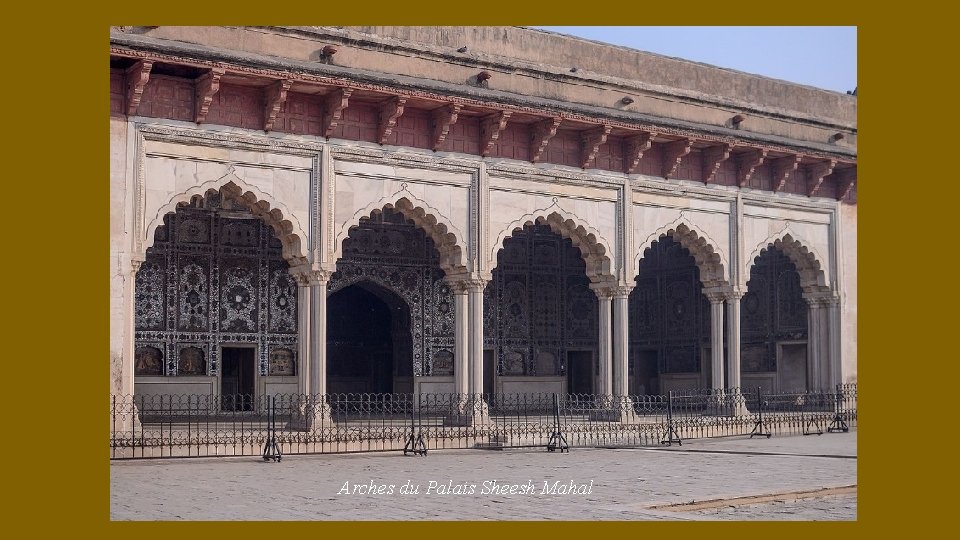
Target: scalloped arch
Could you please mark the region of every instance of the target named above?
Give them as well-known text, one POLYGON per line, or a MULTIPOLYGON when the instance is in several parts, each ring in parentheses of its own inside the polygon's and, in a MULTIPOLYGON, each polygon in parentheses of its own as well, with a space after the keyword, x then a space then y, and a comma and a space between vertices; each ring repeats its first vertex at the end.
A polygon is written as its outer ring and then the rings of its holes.
POLYGON ((190 202, 194 196, 201 196, 210 191, 219 191, 225 196, 240 203, 272 228, 282 245, 282 253, 285 260, 292 266, 305 264, 307 259, 303 249, 303 239, 307 238, 299 223, 288 209, 269 195, 248 184, 234 174, 230 173, 218 179, 209 181, 172 196, 158 211, 145 229, 144 251, 153 245, 155 231, 162 223, 165 216, 176 211, 178 205, 190 202))
POLYGON ((396 195, 385 197, 357 211, 341 228, 336 237, 334 259, 339 259, 343 252, 343 242, 349 234, 349 230, 359 224, 361 218, 369 217, 386 209, 395 210, 412 221, 432 239, 440 255, 439 262, 441 269, 448 275, 466 273, 466 265, 463 255, 463 233, 451 223, 448 218, 425 202, 408 193, 395 199, 396 195))
POLYGON ((821 264, 821 258, 815 250, 809 247, 810 243, 800 240, 791 228, 787 227, 781 231, 769 237, 758 245, 751 253, 746 271, 746 275, 749 280, 750 271, 757 258, 773 247, 779 249, 794 263, 800 275, 801 287, 805 292, 816 292, 829 290, 821 264))
POLYGON ((586 273, 591 282, 608 282, 616 279, 612 272, 607 242, 597 230, 588 226, 580 225, 579 218, 562 210, 558 209, 548 212, 544 210, 528 214, 513 222, 499 233, 491 254, 491 271, 495 266, 497 253, 501 250, 506 239, 513 235, 514 231, 521 230, 525 225, 545 224, 562 237, 570 240, 573 245, 579 249, 586 264, 586 273))
POLYGON ((726 270, 728 266, 726 257, 713 240, 704 231, 682 216, 671 223, 662 227, 647 237, 634 259, 634 272, 637 272, 645 251, 652 243, 664 237, 669 236, 686 248, 694 258, 697 266, 700 271, 700 280, 705 287, 729 285, 726 270))

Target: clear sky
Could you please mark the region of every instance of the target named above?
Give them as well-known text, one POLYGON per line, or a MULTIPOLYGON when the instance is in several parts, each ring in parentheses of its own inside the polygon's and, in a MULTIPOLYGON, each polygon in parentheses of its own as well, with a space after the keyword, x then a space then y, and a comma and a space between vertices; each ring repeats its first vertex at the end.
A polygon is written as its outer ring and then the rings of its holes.
POLYGON ((589 39, 699 62, 845 93, 857 87, 857 27, 721 27, 693 26, 687 27, 549 26, 535 28, 573 35, 589 39))

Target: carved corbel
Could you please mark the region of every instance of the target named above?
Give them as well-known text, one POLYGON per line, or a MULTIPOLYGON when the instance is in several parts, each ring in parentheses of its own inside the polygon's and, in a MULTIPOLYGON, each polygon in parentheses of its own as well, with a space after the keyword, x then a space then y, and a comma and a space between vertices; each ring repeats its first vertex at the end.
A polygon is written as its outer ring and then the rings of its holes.
POLYGON ((126 70, 125 74, 126 78, 126 114, 133 117, 137 113, 144 89, 149 79, 153 64, 153 60, 140 60, 126 70))
POLYGON ((582 158, 581 168, 585 169, 594 161, 600 145, 606 142, 608 136, 612 128, 610 125, 603 125, 596 128, 585 131, 581 134, 581 144, 582 142, 581 153, 582 158))
POLYGON ((219 89, 220 80, 225 71, 223 68, 213 68, 196 80, 195 91, 195 122, 199 124, 204 122, 208 113, 213 98, 219 89))
POLYGON ((322 132, 324 137, 329 138, 339 123, 344 109, 347 108, 353 89, 347 88, 337 88, 332 91, 324 98, 323 109, 322 132))
POLYGON ((723 162, 729 159, 732 149, 732 145, 725 143, 718 145, 709 147, 704 150, 702 155, 703 159, 703 173, 704 183, 708 184, 712 182, 719 170, 723 162))
POLYGON ((285 79, 276 82, 267 88, 265 94, 264 131, 268 132, 272 130, 276 117, 287 98, 287 94, 292 84, 292 80, 285 79))
POLYGON ((692 149, 693 139, 681 139, 676 141, 664 144, 664 153, 662 174, 665 179, 669 179, 674 177, 684 156, 688 155, 692 149))
POLYGON ((456 124, 461 107, 459 104, 447 104, 433 111, 432 115, 433 129, 433 143, 432 147, 434 151, 438 150, 447 136, 452 125, 456 124))
POLYGON ((481 119, 480 126, 480 132, 481 142, 480 144, 481 156, 486 157, 492 152, 494 143, 498 140, 499 136, 505 128, 513 111, 500 111, 500 112, 489 115, 481 119))
POLYGON ((763 164, 768 152, 766 149, 752 149, 747 152, 741 154, 737 161, 738 167, 738 184, 741 188, 747 185, 758 167, 763 164))
POLYGON ((857 175, 857 170, 855 166, 838 172, 839 177, 838 181, 837 200, 843 200, 849 195, 856 183, 857 175))
POLYGON ((404 106, 406 101, 406 97, 396 96, 381 104, 380 109, 378 132, 378 142, 382 145, 386 143, 396 125, 397 121, 404 112, 404 106))
POLYGON ((836 165, 836 160, 831 160, 819 162, 812 164, 807 168, 808 186, 808 196, 811 197, 815 196, 819 190, 826 176, 830 175, 836 165))
POLYGON ((630 174, 635 173, 644 154, 644 153, 652 147, 653 139, 657 134, 650 132, 644 132, 637 135, 629 137, 625 140, 625 173, 630 174))
POLYGON ((798 167, 803 156, 799 154, 792 156, 787 156, 773 160, 771 163, 773 169, 774 181, 774 192, 778 192, 783 189, 789 177, 798 167))
POLYGON ((547 146, 550 139, 555 135, 562 120, 560 117, 552 117, 536 123, 530 128, 530 137, 531 141, 530 148, 530 162, 536 163, 540 161, 547 146))

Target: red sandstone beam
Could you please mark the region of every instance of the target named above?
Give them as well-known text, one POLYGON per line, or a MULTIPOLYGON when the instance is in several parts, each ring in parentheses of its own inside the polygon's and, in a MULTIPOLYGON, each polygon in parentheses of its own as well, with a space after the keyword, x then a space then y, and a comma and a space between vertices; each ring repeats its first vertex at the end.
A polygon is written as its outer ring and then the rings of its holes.
POLYGON ((586 169, 594 160, 599 148, 606 140, 613 127, 605 124, 596 128, 585 131, 581 133, 581 154, 582 158, 581 168, 586 169))
POLYGON ((433 143, 432 147, 434 151, 438 150, 444 141, 452 125, 456 124, 461 107, 459 104, 447 104, 433 111, 432 117, 433 121, 433 143))
POLYGON ((800 154, 792 156, 787 156, 773 160, 771 163, 773 170, 774 192, 778 192, 783 189, 789 177, 798 167, 803 156, 800 154))
POLYGON ((396 96, 389 99, 380 105, 380 110, 378 132, 378 141, 381 145, 385 144, 387 140, 392 133, 393 129, 396 125, 398 119, 402 116, 407 97, 396 96))
POLYGON ((708 147, 704 150, 702 155, 703 159, 703 176, 705 185, 711 183, 715 177, 721 166, 731 155, 732 145, 724 143, 719 145, 708 147))
POLYGON ((625 147, 625 173, 630 174, 635 173, 645 152, 651 148, 656 133, 650 132, 642 132, 640 134, 626 138, 624 143, 625 147))
POLYGON ((751 178, 758 167, 763 164, 768 152, 767 148, 761 149, 754 148, 740 156, 738 160, 738 184, 741 188, 747 186, 751 178))
POLYGON ((265 94, 264 131, 268 132, 272 130, 276 117, 287 98, 287 93, 291 86, 293 81, 289 79, 285 79, 276 82, 266 89, 265 94))
POLYGON ((197 79, 195 85, 195 116, 194 121, 198 124, 204 123, 214 96, 218 92, 220 80, 225 71, 223 68, 213 68, 197 79))
POLYGON ((512 111, 503 110, 486 116, 482 118, 480 124, 481 128, 480 139, 480 152, 481 156, 485 157, 489 155, 500 134, 505 128, 512 113, 512 111))
POLYGON ((674 177, 684 156, 690 153, 693 143, 693 139, 682 139, 664 144, 664 153, 662 174, 665 179, 670 179, 674 177))
POLYGON ((811 197, 815 196, 819 190, 826 176, 831 175, 838 161, 832 159, 811 164, 807 169, 808 185, 808 196, 811 197))
POLYGON ((535 163, 540 161, 550 139, 555 135, 562 120, 560 117, 551 117, 536 123, 530 128, 530 137, 531 141, 530 148, 530 162, 535 163))
POLYGON ((131 116, 136 115, 141 99, 143 91, 149 79, 153 64, 152 60, 145 59, 137 62, 125 71, 126 81, 126 115, 131 116))
POLYGON ((322 131, 324 138, 329 138, 338 124, 341 118, 343 110, 348 106, 350 97, 353 91, 353 88, 336 88, 327 95, 324 99, 323 110, 322 131))

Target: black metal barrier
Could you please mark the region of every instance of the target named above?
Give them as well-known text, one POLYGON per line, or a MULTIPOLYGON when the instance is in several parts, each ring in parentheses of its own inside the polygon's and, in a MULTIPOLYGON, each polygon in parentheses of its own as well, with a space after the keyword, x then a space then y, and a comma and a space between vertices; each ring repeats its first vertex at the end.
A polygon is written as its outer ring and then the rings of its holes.
POLYGON ((260 455, 266 460, 280 461, 283 455, 297 454, 396 451, 421 456, 434 449, 495 449, 540 447, 550 451, 581 447, 629 447, 682 444, 682 440, 734 436, 806 435, 849 431, 857 425, 857 385, 839 385, 831 391, 765 392, 759 388, 746 394, 738 390, 674 390, 665 395, 614 396, 575 394, 337 394, 315 395, 281 394, 263 396, 235 395, 159 395, 111 396, 110 454, 113 459, 260 455))

